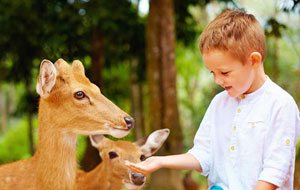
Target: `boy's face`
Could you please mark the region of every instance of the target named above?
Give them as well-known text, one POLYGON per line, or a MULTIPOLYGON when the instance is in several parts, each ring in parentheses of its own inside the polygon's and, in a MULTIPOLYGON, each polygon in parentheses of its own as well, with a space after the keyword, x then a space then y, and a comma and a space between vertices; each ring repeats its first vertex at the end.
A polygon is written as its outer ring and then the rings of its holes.
POLYGON ((255 78, 257 71, 257 67, 249 61, 243 64, 240 60, 235 58, 228 53, 224 51, 215 50, 203 54, 203 58, 204 64, 208 69, 213 74, 215 82, 225 89, 231 97, 237 97, 243 94, 250 93, 254 91, 258 88, 255 83, 255 78))

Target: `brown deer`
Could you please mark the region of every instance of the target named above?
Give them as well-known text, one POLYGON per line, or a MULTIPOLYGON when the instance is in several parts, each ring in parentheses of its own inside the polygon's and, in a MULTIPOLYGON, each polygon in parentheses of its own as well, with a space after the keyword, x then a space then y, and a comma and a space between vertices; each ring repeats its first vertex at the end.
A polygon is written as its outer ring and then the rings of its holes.
POLYGON ((32 190, 71 190, 75 189, 77 168, 76 157, 76 142, 77 134, 89 135, 104 134, 109 134, 115 137, 119 138, 127 135, 133 126, 133 119, 102 95, 98 87, 90 82, 84 73, 84 68, 81 62, 76 60, 70 65, 62 59, 58 59, 54 64, 47 60, 41 62, 39 75, 36 90, 40 96, 38 116, 38 121, 39 125, 38 132, 38 143, 36 153, 31 158, 4 165, 0 167, 0 190, 6 190, 10 189, 19 190, 23 190, 27 189, 32 190))
POLYGON ((91 141, 93 146, 97 148, 102 159, 102 161, 96 168, 89 172, 79 171, 77 177, 77 190, 120 190, 124 186, 128 189, 133 190, 140 189, 145 184, 146 178, 143 174, 133 172, 129 170, 125 163, 126 160, 135 163, 141 162, 148 157, 154 154, 161 146, 167 138, 169 134, 169 129, 163 129, 154 131, 145 141, 145 138, 139 140, 134 143, 122 140, 114 141, 103 137, 103 135, 94 135, 90 136, 91 141))

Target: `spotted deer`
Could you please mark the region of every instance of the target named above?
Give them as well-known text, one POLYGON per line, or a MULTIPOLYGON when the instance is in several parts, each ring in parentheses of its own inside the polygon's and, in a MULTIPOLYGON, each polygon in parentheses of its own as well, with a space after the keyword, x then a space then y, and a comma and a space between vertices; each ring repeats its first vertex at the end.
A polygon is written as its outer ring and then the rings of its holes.
POLYGON ((77 177, 77 190, 119 190, 124 186, 130 190, 136 190, 142 188, 146 181, 146 177, 142 174, 131 171, 128 168, 125 164, 125 161, 129 161, 135 163, 140 162, 144 160, 148 157, 154 154, 162 145, 167 138, 169 134, 169 129, 160 129, 162 130, 157 130, 150 134, 148 138, 143 138, 133 143, 131 142, 122 140, 114 141, 104 137, 103 135, 91 135, 90 138, 92 145, 97 148, 102 159, 102 161, 96 168, 89 172, 79 171, 77 177))
POLYGON ((80 61, 76 60, 69 64, 62 59, 58 59, 54 64, 48 60, 44 60, 41 62, 36 91, 40 95, 38 117, 38 140, 37 149, 34 155, 28 159, 7 164, 0 166, 0 190, 27 190, 74 190, 76 183, 76 174, 77 170, 76 155, 76 140, 78 134, 85 135, 109 134, 118 138, 126 136, 133 125, 133 119, 101 94, 100 89, 95 85, 89 81, 85 74, 83 65, 80 61))

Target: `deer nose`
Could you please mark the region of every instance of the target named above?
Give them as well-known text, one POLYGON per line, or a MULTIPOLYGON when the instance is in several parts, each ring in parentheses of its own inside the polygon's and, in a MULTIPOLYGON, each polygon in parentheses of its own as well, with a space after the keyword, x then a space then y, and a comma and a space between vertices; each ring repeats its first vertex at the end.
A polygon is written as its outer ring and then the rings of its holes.
POLYGON ((131 175, 131 180, 135 185, 139 185, 139 186, 144 184, 145 182, 145 176, 143 174, 139 173, 132 172, 131 175))
POLYGON ((130 129, 134 127, 134 119, 128 116, 125 116, 124 118, 127 128, 130 129))

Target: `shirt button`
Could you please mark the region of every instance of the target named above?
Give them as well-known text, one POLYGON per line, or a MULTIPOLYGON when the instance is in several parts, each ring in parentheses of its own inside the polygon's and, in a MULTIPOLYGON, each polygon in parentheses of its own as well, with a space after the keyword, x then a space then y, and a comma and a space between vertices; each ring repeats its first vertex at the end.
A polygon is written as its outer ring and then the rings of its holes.
POLYGON ((241 100, 245 99, 245 95, 243 94, 237 97, 239 98, 237 99, 241 100))
POLYGON ((240 113, 241 111, 241 109, 239 107, 237 110, 237 113, 240 113))
POLYGON ((235 126, 233 126, 232 130, 233 128, 233 131, 236 131, 237 127, 235 126))
POLYGON ((290 145, 290 143, 291 143, 289 139, 286 139, 285 143, 286 145, 290 145))
POLYGON ((231 145, 233 146, 230 146, 230 150, 233 151, 235 150, 235 146, 231 145))

